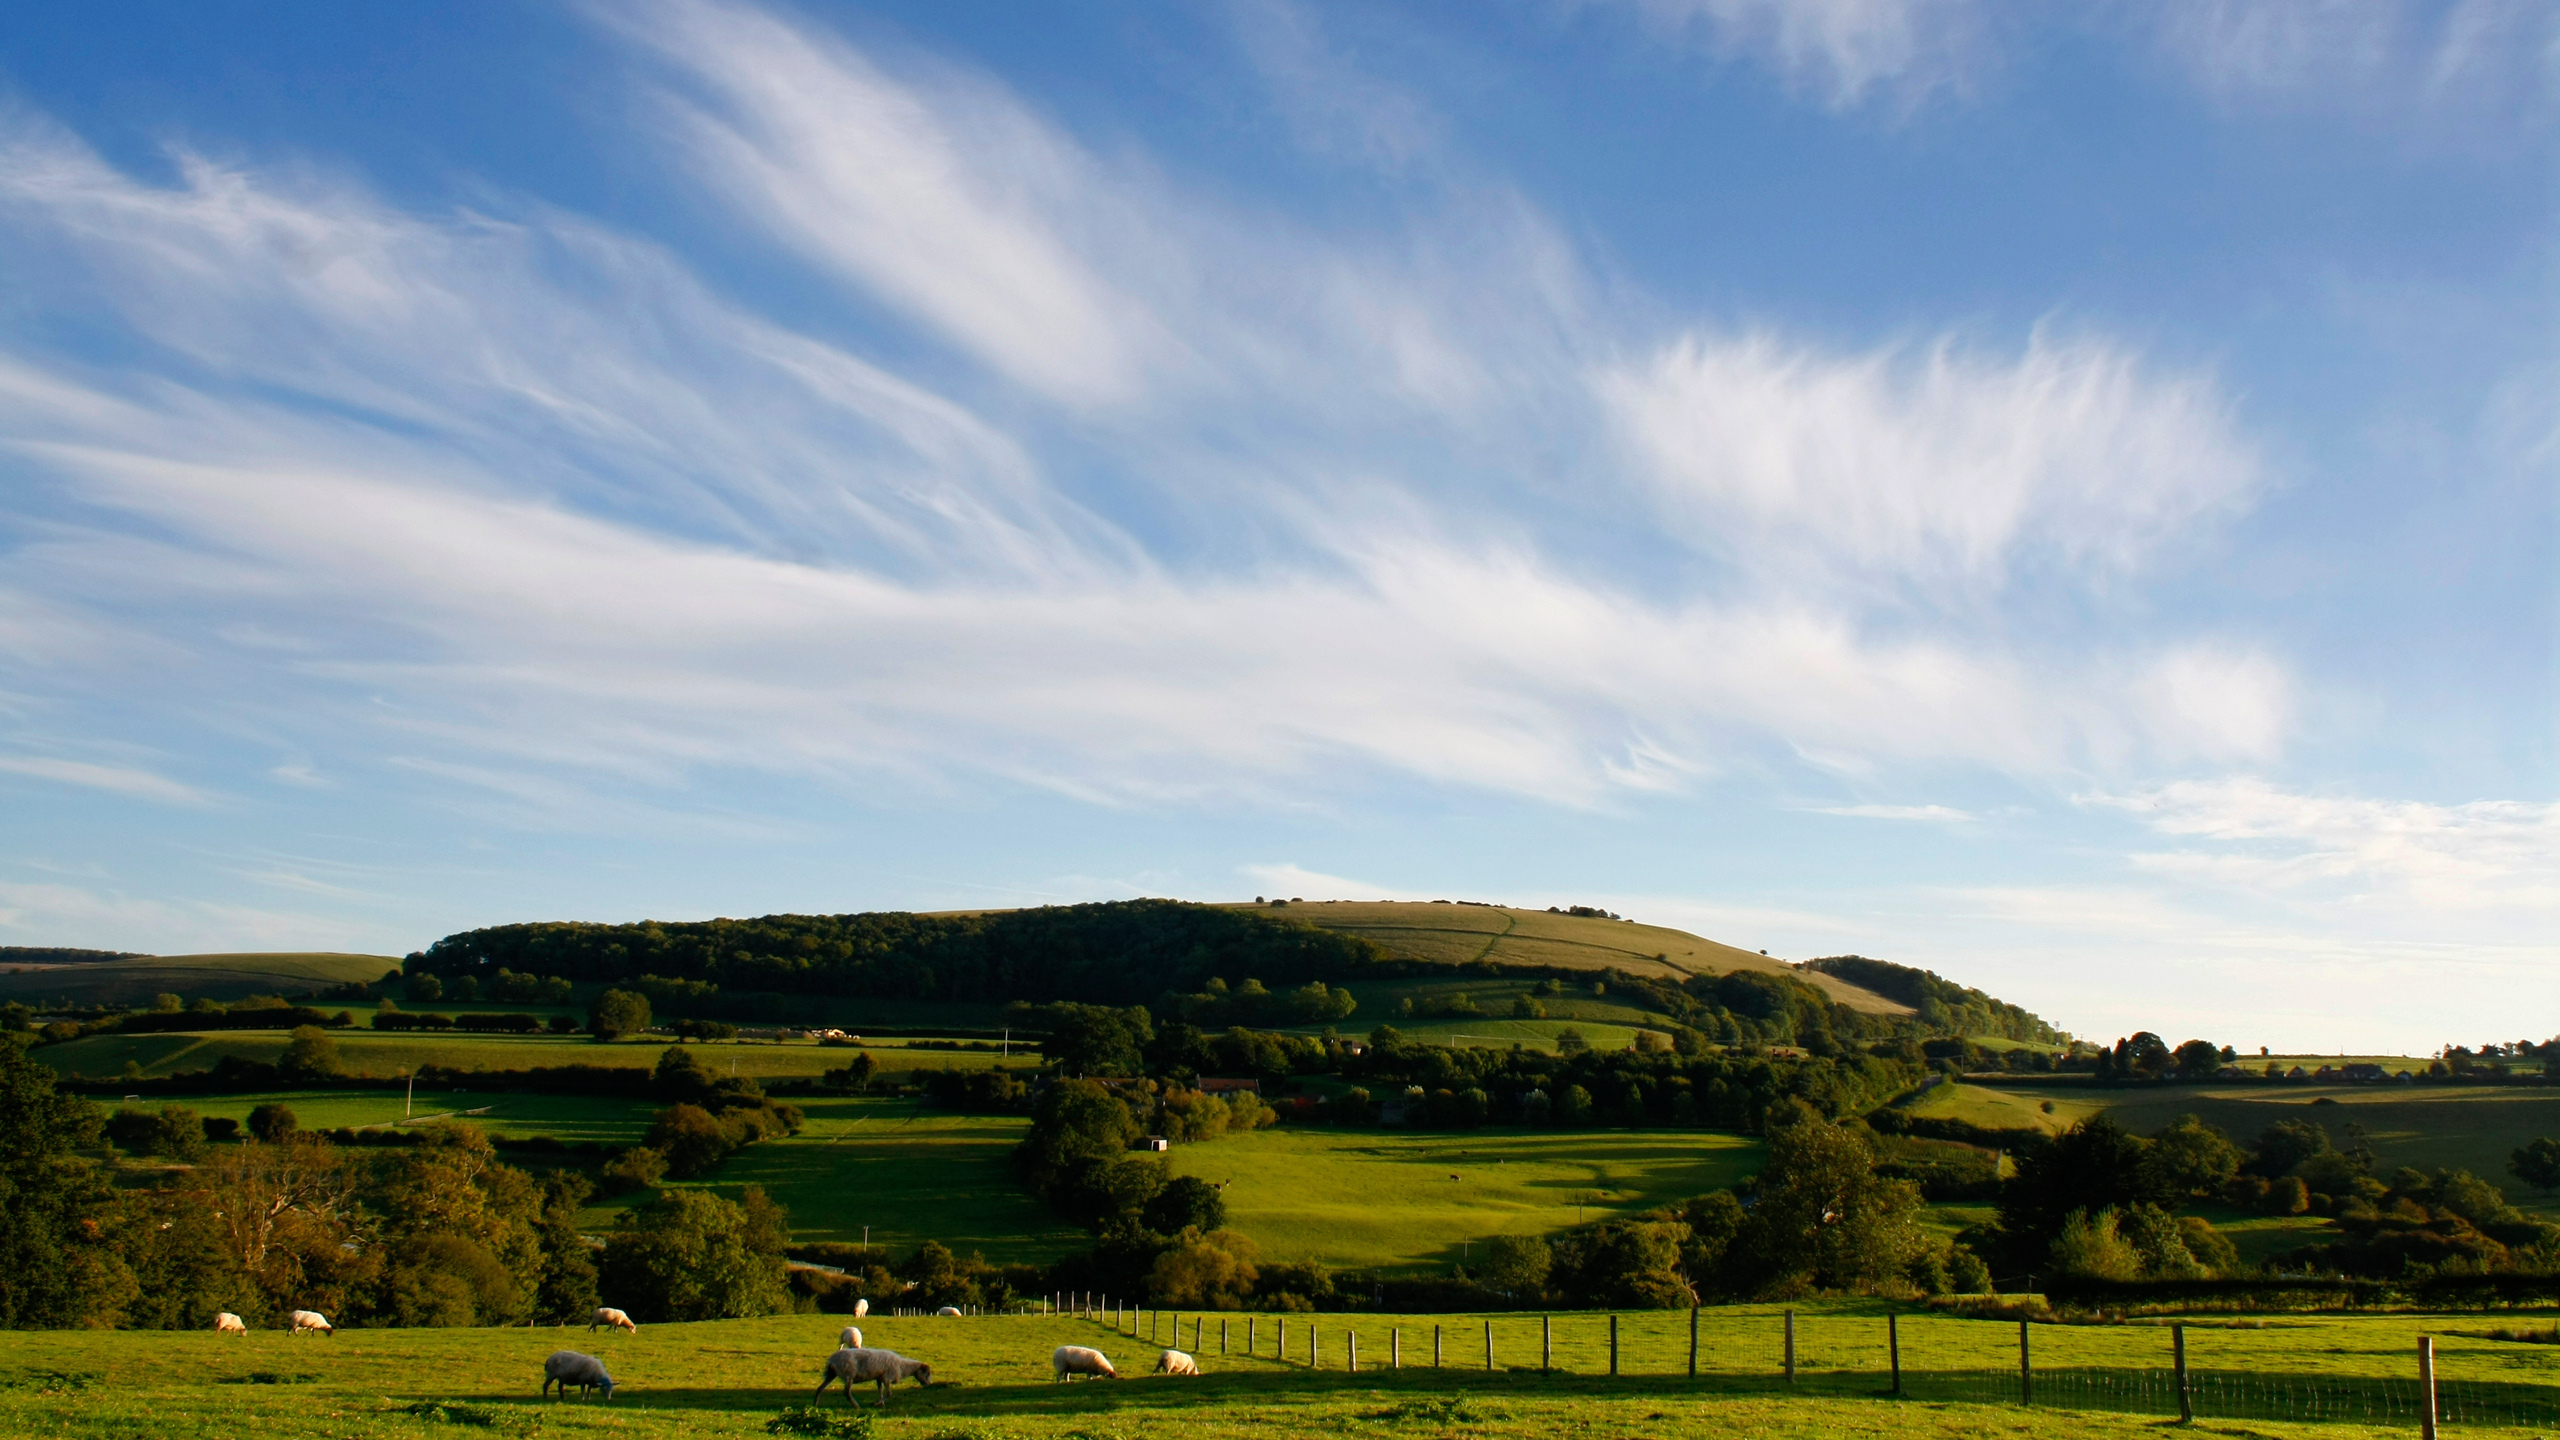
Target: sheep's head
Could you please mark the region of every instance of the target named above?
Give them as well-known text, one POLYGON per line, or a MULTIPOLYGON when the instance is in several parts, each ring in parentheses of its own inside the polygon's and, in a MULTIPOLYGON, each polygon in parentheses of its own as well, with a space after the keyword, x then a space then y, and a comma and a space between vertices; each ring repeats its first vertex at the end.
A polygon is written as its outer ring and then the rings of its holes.
POLYGON ((918 1363, 913 1370, 914 1377, 920 1385, 929 1387, 932 1383, 930 1363, 918 1363))
POLYGON ((602 1397, 605 1401, 611 1401, 615 1387, 615 1383, 609 1374, 600 1373, 599 1386, 602 1397))

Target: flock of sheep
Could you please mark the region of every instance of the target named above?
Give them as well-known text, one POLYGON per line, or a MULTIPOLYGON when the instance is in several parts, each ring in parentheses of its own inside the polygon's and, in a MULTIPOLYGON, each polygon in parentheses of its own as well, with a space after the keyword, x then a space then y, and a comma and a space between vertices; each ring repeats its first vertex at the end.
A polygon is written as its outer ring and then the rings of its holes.
MULTIPOLYGON (((857 1383, 877 1385, 880 1406, 886 1407, 892 1386, 910 1378, 930 1387, 932 1366, 884 1349, 866 1348, 860 1328, 849 1324, 840 1331, 838 1348, 825 1362, 815 1395, 822 1397, 833 1386, 842 1384, 849 1407, 856 1405, 853 1389, 857 1383)), ((584 1399, 591 1390, 610 1402, 616 1383, 596 1356, 563 1349, 546 1358, 541 1396, 564 1398, 573 1385, 584 1399)), ((1118 1373, 1105 1354, 1087 1346, 1059 1346, 1052 1352, 1053 1384, 1076 1376, 1118 1380, 1118 1373)), ((1154 1373, 1194 1377, 1202 1373, 1194 1357, 1178 1349, 1163 1349, 1154 1373)), ((594 1310, 589 1329, 607 1328, 636 1334, 638 1328, 625 1311, 604 1306, 594 1310)), ((288 1319, 290 1333, 332 1334, 334 1327, 318 1312, 297 1310, 288 1319)), ((224 1311, 215 1317, 216 1332, 248 1334, 241 1317, 224 1311)), ((856 1318, 868 1315, 866 1300, 856 1302, 856 1318)), ((938 1314, 954 1318, 963 1312, 946 1306, 938 1314)))

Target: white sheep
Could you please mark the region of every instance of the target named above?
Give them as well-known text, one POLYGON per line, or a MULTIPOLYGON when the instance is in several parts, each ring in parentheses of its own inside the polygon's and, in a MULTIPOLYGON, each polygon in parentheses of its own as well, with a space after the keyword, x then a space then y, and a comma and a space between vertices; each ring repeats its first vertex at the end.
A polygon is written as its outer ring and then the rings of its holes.
POLYGON ((857 1319, 867 1317, 870 1307, 870 1303, 866 1297, 856 1299, 852 1313, 857 1319))
POLYGON ((214 1317, 213 1328, 218 1333, 234 1333, 244 1335, 248 1334, 248 1329, 241 1317, 229 1312, 221 1312, 214 1317))
POLYGON ((963 1313, 958 1307, 945 1305, 938 1310, 937 1314, 942 1317, 959 1317, 963 1313))
POLYGON ((296 1310, 289 1314, 289 1331, 296 1334, 317 1331, 325 1336, 333 1333, 333 1326, 321 1313, 305 1310, 296 1310))
POLYGON ((604 1400, 611 1401, 615 1383, 600 1360, 593 1356, 578 1352, 563 1350, 551 1354, 545 1361, 542 1394, 550 1396, 554 1385, 558 1385, 557 1398, 565 1398, 566 1392, 573 1385, 581 1390, 583 1399, 589 1389, 600 1389, 604 1400))
POLYGON ((1177 1376, 1198 1376, 1202 1373, 1194 1357, 1177 1349, 1167 1349, 1161 1352, 1155 1373, 1177 1376))
POLYGON ((590 1327, 591 1332, 600 1327, 607 1327, 636 1334, 637 1326, 623 1310, 607 1307, 600 1307, 593 1312, 590 1327))
POLYGON ((864 1347, 864 1339, 859 1328, 848 1325, 841 1330, 839 1337, 839 1349, 856 1349, 864 1347))
POLYGON ((852 1389, 857 1382, 877 1384, 880 1404, 885 1409, 891 1387, 902 1380, 914 1378, 922 1385, 931 1386, 931 1367, 928 1363, 908 1360, 892 1351, 882 1349, 853 1348, 838 1350, 828 1357, 816 1393, 820 1398, 831 1385, 842 1382, 849 1407, 856 1407, 852 1389))
POLYGON ((1053 1353, 1053 1383, 1066 1380, 1073 1375, 1114 1379, 1119 1378, 1107 1357, 1097 1350, 1079 1346, 1060 1346, 1053 1353))

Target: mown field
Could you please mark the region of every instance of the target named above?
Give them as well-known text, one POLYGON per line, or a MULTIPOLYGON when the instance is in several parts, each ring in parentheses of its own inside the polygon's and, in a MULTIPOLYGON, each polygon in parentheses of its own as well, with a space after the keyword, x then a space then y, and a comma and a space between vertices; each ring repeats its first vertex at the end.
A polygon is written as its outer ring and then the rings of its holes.
POLYGON ((1462 1261, 1487 1238, 1500 1234, 1545 1234, 1591 1219, 1674 1203, 1733 1184, 1758 1168, 1760 1145, 1744 1137, 1701 1131, 1484 1131, 1405 1133, 1291 1127, 1174 1148, 1168 1155, 1173 1171, 1224 1185, 1231 1226, 1249 1235, 1274 1259, 1315 1259, 1335 1268, 1438 1269, 1462 1261))
POLYGON ((1909 1008, 1833 977, 1797 969, 1777 960, 1671 928, 1505 907, 1417 902, 1338 901, 1287 905, 1270 913, 1367 938, 1401 958, 1453 964, 1479 961, 1595 970, 1613 967, 1632 974, 1682 978, 1747 970, 1788 974, 1812 984, 1854 1008, 1875 1013, 1906 1014, 1909 1008))
MULTIPOLYGON (((2149 1435, 2175 1416, 2165 1379, 2170 1337, 2159 1327, 2034 1327, 2038 1406, 2018 1405, 2015 1325, 1912 1316, 1900 1322, 1908 1399, 1885 1399, 1884 1322, 1871 1302, 1799 1307, 1797 1382, 1782 1380, 1783 1319, 1769 1306, 1709 1310, 1700 1316, 1700 1378, 1687 1380, 1688 1314, 1649 1311, 1620 1317, 1622 1377, 1608 1378, 1606 1316, 1553 1316, 1554 1372, 1542 1374, 1538 1316, 1254 1316, 1255 1355, 1243 1355, 1246 1316, 1213 1317, 1202 1336, 1200 1379, 1148 1377, 1156 1335, 1193 1316, 1143 1316, 1134 1335, 1077 1317, 868 1318, 866 1341, 933 1364, 934 1384, 899 1388, 873 1432, 885 1440, 1261 1436, 1283 1440, 1466 1434, 1505 1437, 2149 1435), (1100 1347, 1128 1379, 1052 1385, 1046 1357, 1062 1342, 1100 1347), (1430 1366, 1433 1328, 1442 1332, 1444 1368, 1430 1366), (1319 1366, 1308 1364, 1310 1326, 1321 1341, 1319 1366), (1390 1368, 1391 1337, 1401 1338, 1403 1368, 1390 1368), (1363 1368, 1346 1369, 1355 1332, 1363 1368), (1483 1364, 1488 1320, 1495 1367, 1483 1364)), ((16 1335, 0 1374, 0 1432, 30 1436, 409 1437, 467 1426, 505 1435, 733 1436, 763 1434, 766 1421, 807 1400, 842 1317, 811 1315, 644 1328, 634 1336, 545 1329, 343 1331, 330 1339, 137 1332, 41 1332, 16 1335), (542 1356, 564 1347, 603 1357, 620 1387, 612 1403, 538 1402, 542 1356)), ((2416 1335, 2435 1332, 2448 1432, 2496 1437, 2548 1432, 2557 1373, 2551 1348, 2460 1338, 2477 1316, 2271 1319, 2264 1328, 2191 1327, 2188 1339, 2206 1434, 2351 1440, 2416 1432, 2409 1400, 2416 1335)))
POLYGON ((350 983, 371 983, 400 968, 399 957, 327 952, 282 952, 159 956, 0 973, 0 1001, 20 1000, 32 1005, 64 998, 82 1004, 143 1005, 162 992, 229 1001, 253 994, 298 993, 350 983))
MULTIPOLYGON (((380 1033, 360 1026, 331 1032, 346 1070, 357 1075, 398 1076, 428 1064, 465 1069, 507 1070, 580 1064, 650 1067, 670 1040, 660 1036, 600 1044, 585 1036, 509 1035, 409 1031, 380 1033)), ((108 1079, 121 1075, 130 1060, 145 1078, 208 1069, 224 1054, 272 1062, 289 1043, 284 1031, 231 1031, 97 1036, 37 1048, 29 1053, 61 1073, 108 1079)), ((813 1076, 848 1065, 858 1050, 867 1050, 885 1071, 898 1076, 914 1070, 989 1067, 1003 1062, 998 1052, 910 1048, 903 1040, 862 1047, 829 1047, 806 1041, 745 1040, 692 1042, 703 1065, 716 1073, 750 1075, 763 1079, 813 1076)), ((1032 1063, 1016 1055, 1015 1065, 1032 1063)))

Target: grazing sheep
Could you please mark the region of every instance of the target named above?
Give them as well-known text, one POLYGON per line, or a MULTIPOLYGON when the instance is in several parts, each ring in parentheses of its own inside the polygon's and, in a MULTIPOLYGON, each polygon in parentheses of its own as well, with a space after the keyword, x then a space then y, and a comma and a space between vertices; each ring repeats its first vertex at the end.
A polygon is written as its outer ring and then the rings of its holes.
POLYGON ((221 1312, 214 1317, 213 1328, 217 1333, 233 1333, 245 1335, 249 1332, 242 1318, 229 1312, 221 1312))
POLYGON ((944 1317, 960 1317, 963 1312, 956 1306, 945 1306, 938 1309, 937 1315, 944 1317))
POLYGON ((591 1332, 600 1327, 607 1327, 636 1334, 637 1326, 623 1310, 602 1306, 594 1311, 589 1328, 591 1332))
POLYGON ((856 1407, 852 1389, 857 1382, 877 1383, 880 1407, 886 1408, 891 1387, 903 1379, 914 1378, 922 1385, 931 1385, 931 1367, 928 1363, 908 1360, 892 1351, 882 1349, 853 1348, 838 1350, 828 1357, 816 1393, 820 1398, 830 1386, 839 1382, 844 1385, 848 1408, 856 1407))
POLYGON ((321 1313, 304 1310, 295 1310, 289 1315, 289 1331, 295 1334, 316 1331, 326 1336, 333 1333, 333 1327, 321 1313))
POLYGON ((852 1313, 857 1319, 867 1317, 870 1307, 869 1300, 865 1297, 856 1299, 852 1313))
POLYGON ((1161 1353, 1155 1373, 1177 1376, 1199 1376, 1201 1372, 1195 1358, 1188 1354, 1174 1349, 1166 1349, 1161 1353))
POLYGON ((850 1325, 843 1328, 839 1337, 839 1349, 854 1349, 863 1348, 864 1344, 862 1333, 859 1328, 850 1325))
POLYGON ((542 1393, 548 1397, 554 1385, 558 1386, 557 1398, 565 1398, 566 1392, 573 1385, 581 1390, 583 1399, 589 1389, 600 1389, 604 1400, 611 1401, 615 1383, 600 1360, 593 1356, 578 1352, 563 1350, 551 1354, 544 1364, 545 1377, 542 1393))
POLYGON ((1101 1352, 1087 1347, 1073 1346, 1060 1346, 1053 1353, 1054 1383, 1068 1379, 1071 1375, 1115 1379, 1119 1378, 1108 1359, 1101 1352))

